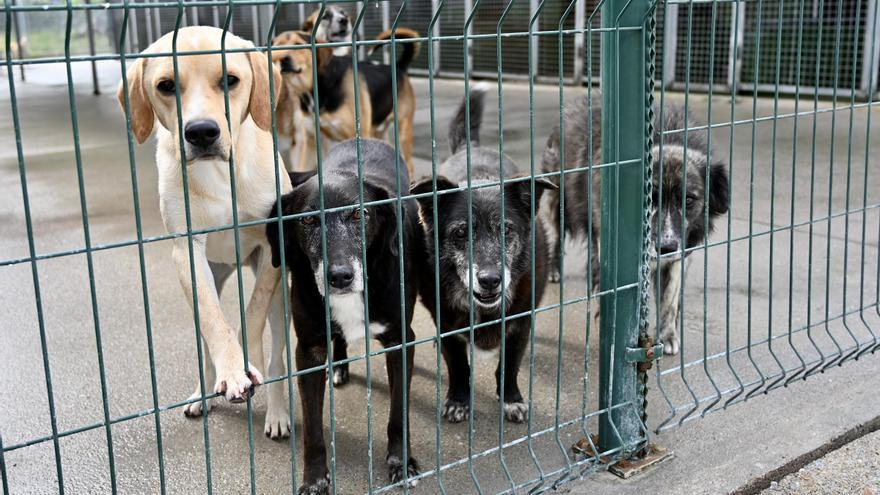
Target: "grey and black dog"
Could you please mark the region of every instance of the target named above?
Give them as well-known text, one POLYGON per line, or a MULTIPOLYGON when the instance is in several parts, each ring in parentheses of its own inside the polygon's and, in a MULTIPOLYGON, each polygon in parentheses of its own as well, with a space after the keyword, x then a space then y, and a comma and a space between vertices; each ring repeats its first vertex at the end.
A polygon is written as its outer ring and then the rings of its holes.
MULTIPOLYGON (((444 333, 468 327, 473 306, 473 325, 500 319, 504 303, 507 315, 522 314, 530 310, 534 285, 534 302, 540 301, 546 284, 547 254, 544 232, 537 217, 531 217, 532 203, 538 206, 542 191, 556 187, 544 179, 534 179, 534 199, 532 195, 532 180, 519 174, 515 162, 495 150, 479 146, 479 131, 484 105, 484 90, 478 87, 469 94, 470 121, 471 225, 469 234, 468 221, 466 106, 464 100, 450 124, 449 141, 453 155, 439 166, 436 181, 436 212, 433 195, 419 198, 422 222, 426 229, 427 258, 420 285, 420 298, 444 333), (499 166, 503 159, 505 174, 503 188, 504 222, 502 226, 501 186, 499 166), (439 295, 435 289, 435 263, 439 273, 439 295), (439 251, 433 252, 435 229, 439 238, 439 251), (533 264, 531 244, 534 235, 535 258, 533 264), (437 315, 438 297, 440 310, 437 315)), ((504 380, 502 395, 500 360, 496 369, 496 391, 504 400, 503 408, 506 419, 514 422, 526 422, 528 410, 517 383, 517 373, 530 336, 530 317, 523 316, 506 321, 504 334, 500 321, 473 331, 475 357, 498 356, 502 339, 505 339, 504 380)), ((451 422, 462 422, 469 414, 470 370, 467 354, 469 333, 458 333, 441 339, 441 348, 448 370, 450 382, 443 414, 451 422)), ((432 178, 427 178, 413 185, 412 194, 428 193, 434 191, 432 178)))
MULTIPOLYGON (((294 176, 294 190, 281 198, 282 212, 285 216, 310 212, 314 214, 284 221, 284 258, 294 281, 290 290, 291 311, 297 340, 295 359, 298 370, 320 367, 326 362, 328 351, 324 302, 329 306, 335 361, 345 357, 345 344, 364 338, 367 331, 385 347, 394 347, 416 339, 411 326, 418 288, 415 259, 424 258, 423 232, 418 223, 418 206, 414 200, 404 200, 400 206, 399 219, 396 197, 409 193, 409 179, 404 160, 385 142, 365 138, 361 143, 364 203, 381 202, 360 208, 356 140, 347 140, 333 147, 323 161, 323 182, 321 188, 315 175, 305 180, 294 176), (322 192, 325 211, 323 221, 318 214, 322 192), (362 262, 362 246, 366 246, 366 266, 362 262), (405 290, 401 290, 401 276, 406 282, 405 290), (370 319, 365 323, 365 305, 370 319), (322 232, 327 244, 322 246, 322 232)), ((418 464, 412 454, 404 393, 410 398, 414 347, 406 347, 406 382, 401 349, 386 353, 390 401, 387 462, 391 481, 395 483, 418 475, 418 464), (404 461, 404 423, 409 458, 404 461)), ((298 376, 303 418, 304 472, 300 493, 319 494, 329 491, 326 449, 323 434, 323 417, 325 374, 323 369, 298 376)), ((281 245, 278 224, 270 222, 266 227, 275 266, 280 264, 281 245)), ((336 367, 347 370, 347 364, 336 367)))
MULTIPOLYGON (((688 131, 685 149, 685 132, 665 134, 662 139, 662 166, 661 161, 660 131, 678 130, 701 125, 678 105, 666 104, 663 109, 663 126, 655 126, 653 154, 653 197, 651 219, 655 261, 659 252, 659 263, 653 266, 650 281, 656 283, 656 269, 660 268, 660 337, 666 355, 679 352, 679 339, 676 329, 679 320, 682 252, 686 258, 690 252, 684 250, 703 244, 711 232, 716 218, 728 212, 729 198, 727 163, 713 159, 705 130, 688 131)), ((599 286, 599 226, 601 187, 599 170, 591 172, 582 171, 565 174, 565 230, 567 235, 583 239, 589 238, 593 246, 589 254, 594 285, 599 286)), ((592 165, 601 164, 601 105, 597 96, 588 106, 588 96, 583 96, 566 105, 563 118, 566 169, 588 167, 592 155, 592 165)), ((547 221, 551 248, 550 280, 559 281, 560 227, 559 194, 555 191, 546 195, 541 210, 547 221)), ((557 126, 549 138, 542 155, 542 171, 558 172, 560 168, 559 130, 557 126)), ((550 179, 558 184, 558 175, 550 179)), ((659 108, 655 108, 655 115, 660 115, 659 108)))

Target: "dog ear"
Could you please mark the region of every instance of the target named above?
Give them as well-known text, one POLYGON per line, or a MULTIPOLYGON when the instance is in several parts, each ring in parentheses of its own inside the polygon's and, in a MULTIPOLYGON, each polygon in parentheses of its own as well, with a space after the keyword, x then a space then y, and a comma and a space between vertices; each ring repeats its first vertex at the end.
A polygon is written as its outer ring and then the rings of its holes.
POLYGON ((300 30, 310 32, 313 30, 315 23, 317 19, 317 15, 320 13, 320 9, 316 9, 303 23, 300 30))
MULTIPOLYGON (((530 208, 531 202, 531 180, 520 180, 515 182, 504 182, 505 194, 511 194, 520 199, 524 208, 530 208)), ((535 196, 534 201, 536 211, 539 206, 541 198, 545 190, 554 190, 559 188, 552 182, 545 178, 534 178, 535 190, 535 196)), ((520 175, 513 178, 517 178, 529 177, 528 175, 520 175)))
POLYGON ((708 194, 709 198, 709 213, 712 215, 721 215, 727 213, 729 208, 729 182, 728 178, 727 167, 724 162, 715 162, 709 168, 710 177, 708 194))
MULTIPOLYGON (((431 193, 434 191, 433 179, 430 177, 426 177, 414 182, 411 186, 410 191, 412 195, 431 193)), ((422 215, 423 221, 429 224, 433 222, 433 195, 418 198, 422 215)), ((444 176, 436 176, 436 192, 446 190, 459 188, 456 184, 452 182, 444 176)), ((438 209, 442 209, 442 203, 450 196, 448 195, 437 195, 437 201, 438 209)))
MULTIPOLYGON (((269 83, 270 71, 265 54, 258 51, 248 52, 252 75, 252 83, 248 111, 257 126, 261 129, 267 131, 271 130, 272 113, 274 109, 270 100, 269 83)), ((271 66, 271 75, 274 81, 274 86, 276 93, 276 103, 278 93, 281 86, 281 77, 280 72, 273 62, 271 66)))
MULTIPOLYGON (((281 213, 279 213, 278 205, 273 202, 273 207, 268 217, 269 221, 266 225, 266 235, 270 246, 272 257, 272 263, 275 268, 280 267, 281 263, 281 257, 280 252, 281 246, 281 242, 279 234, 280 227, 277 221, 281 216, 292 214, 293 212, 294 193, 289 193, 281 197, 281 213)), ((294 225, 288 220, 284 220, 285 237, 284 242, 285 252, 289 253, 291 248, 290 243, 292 240, 289 234, 294 225)), ((288 261, 291 256, 287 256, 288 261)))
POLYGON ((294 171, 288 173, 292 186, 296 187, 306 182, 310 178, 317 174, 317 170, 313 170, 309 171, 303 172, 294 171))
MULTIPOLYGON (((391 202, 375 206, 372 210, 375 219, 379 225, 377 238, 373 240, 372 245, 378 246, 381 249, 386 249, 395 257, 399 256, 398 241, 397 217, 396 214, 397 210, 396 203, 391 202)), ((363 185, 371 191, 371 201, 381 201, 396 197, 395 193, 385 188, 365 183, 363 185)), ((405 221, 405 208, 401 208, 402 221, 405 221)))
POLYGON ((155 122, 155 115, 144 88, 143 75, 147 58, 139 58, 129 67, 126 73, 128 87, 124 88, 121 81, 117 91, 117 96, 121 109, 125 114, 125 96, 127 91, 129 101, 130 117, 132 132, 138 144, 145 142, 152 133, 155 122))

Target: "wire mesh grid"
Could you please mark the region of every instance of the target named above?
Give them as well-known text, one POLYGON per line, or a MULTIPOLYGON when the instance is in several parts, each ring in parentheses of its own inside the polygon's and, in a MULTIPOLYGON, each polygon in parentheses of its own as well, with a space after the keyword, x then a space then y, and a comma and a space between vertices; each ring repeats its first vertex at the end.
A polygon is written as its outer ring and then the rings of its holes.
POLYGON ((855 67, 859 71, 865 61, 858 56, 869 50, 871 46, 865 46, 863 37, 870 24, 867 0, 846 2, 807 2, 805 6, 798 1, 754 3, 746 4, 746 18, 742 81, 767 87, 776 84, 775 61, 777 30, 783 30, 779 35, 783 41, 779 49, 784 56, 780 62, 786 68, 779 78, 780 85, 793 86, 798 78, 802 81, 811 81, 816 87, 850 89, 860 87, 861 80, 840 75, 850 75, 855 67), (801 55, 801 74, 794 74, 797 54, 801 55), (818 78, 813 77, 816 66, 820 66, 818 78))
MULTIPOLYGON (((308 217, 323 224, 340 213, 391 206, 397 210, 397 229, 403 231, 402 210, 413 202, 402 157, 396 157, 396 191, 388 200, 366 201, 363 157, 355 161, 360 186, 355 204, 329 207, 321 185, 317 211, 285 215, 283 221, 254 218, 237 199, 249 189, 237 178, 247 173, 248 156, 230 153, 217 171, 229 175, 229 218, 220 224, 201 221, 200 169, 178 154, 182 206, 174 223, 150 206, 165 200, 148 184, 158 179, 150 153, 135 144, 143 138, 134 92, 120 92, 126 126, 103 112, 109 108, 80 94, 75 75, 83 62, 107 62, 128 89, 137 75, 131 68, 168 61, 171 74, 154 89, 172 101, 170 120, 159 119, 159 143, 188 150, 185 91, 197 59, 197 74, 215 69, 210 61, 220 59, 220 108, 229 129, 235 129, 236 92, 242 56, 247 54, 252 72, 263 61, 271 68, 273 50, 306 50, 315 59, 322 43, 269 46, 281 23, 295 28, 304 17, 296 2, 204 3, 192 8, 182 3, 102 4, 120 22, 114 35, 119 54, 80 55, 71 50, 73 14, 99 9, 85 5, 15 5, 5 2, 5 21, 20 13, 65 16, 64 55, 19 59, 7 47, 7 82, 18 192, 20 229, 12 237, 20 243, 3 256, 2 267, 31 304, 17 304, 14 318, 29 322, 30 336, 4 349, 16 354, 47 394, 4 415, 0 469, 6 493, 32 481, 38 491, 176 491, 182 489, 262 492, 270 487, 293 490, 314 482, 303 447, 303 381, 350 365, 354 383, 338 388, 329 380, 326 426, 328 471, 331 490, 383 492, 417 480, 443 492, 545 490, 595 470, 643 446, 647 432, 637 403, 607 393, 606 406, 597 404, 598 381, 589 377, 599 348, 591 347, 586 313, 597 292, 551 302, 532 299, 523 313, 501 314, 501 326, 526 318, 532 331, 519 381, 530 409, 525 425, 505 424, 506 403, 492 399, 493 375, 475 366, 467 425, 451 425, 441 421, 444 384, 437 332, 423 310, 416 337, 398 335, 408 344, 352 345, 349 357, 303 367, 295 347, 303 343, 285 323, 284 352, 271 355, 260 389, 285 388, 291 440, 277 443, 261 438, 260 426, 279 419, 263 415, 267 399, 259 395, 238 407, 223 406, 212 381, 210 348, 199 343, 219 317, 198 293, 213 284, 201 272, 206 236, 221 235, 232 245, 232 267, 224 272, 211 265, 215 285, 233 287, 221 293, 226 319, 241 329, 242 353, 250 358, 263 343, 249 333, 261 320, 252 318, 247 293, 262 286, 260 271, 250 276, 249 231, 293 225, 308 217), (416 383, 404 408, 403 459, 418 455, 422 472, 404 472, 404 480, 386 479, 383 422, 395 419, 386 409, 395 377, 374 362, 384 354, 402 360, 404 347, 415 351, 416 367, 403 366, 402 380, 416 383), (44 160, 58 160, 58 177, 74 172, 74 187, 61 201, 73 200, 79 210, 61 237, 48 220, 52 206, 44 202, 44 160), (14 67, 65 71, 64 96, 16 81, 14 67), (220 25, 220 48, 193 49, 184 25, 220 25), (593 452, 571 452, 571 443, 590 436, 602 421, 611 428, 593 452), (560 306, 582 315, 572 331, 557 324, 560 306), (239 46, 233 30, 257 30, 256 49, 239 46), (57 317, 82 295, 85 313, 69 315, 61 325, 57 317), (159 50, 138 54, 138 47, 167 33, 159 50), (199 377, 194 396, 180 383, 183 376, 199 377), (128 167, 106 169, 100 165, 127 155, 128 167), (67 141, 55 155, 44 151, 49 142, 67 141), (286 361, 287 373, 271 373, 278 360, 286 361), (70 118, 52 120, 60 106, 70 118), (74 383, 96 373, 96 381, 74 383), (184 420, 181 410, 201 418, 184 420), (106 149, 108 137, 120 141, 106 149), (178 277, 185 291, 173 288, 178 277)), ((535 168, 542 141, 534 111, 536 96, 545 104, 565 95, 528 85, 505 87, 500 83, 486 96, 490 109, 497 105, 498 142, 487 118, 485 146, 518 156, 525 175, 505 181, 501 197, 510 185, 525 184, 532 193, 545 174, 535 168), (507 122, 527 115, 525 133, 507 122)), ((431 114, 420 137, 433 144, 420 148, 420 170, 437 180, 438 149, 435 136, 467 89, 430 78, 413 82, 431 114)), ((541 6, 525 15, 511 1, 496 20, 497 30, 472 30, 481 42, 497 37, 492 48, 500 61, 506 49, 497 38, 535 40, 552 35, 560 27, 538 23, 541 6), (507 13, 516 23, 515 29, 504 28, 507 13)), ((457 43, 463 54, 468 26, 474 22, 481 3, 476 1, 456 32, 444 34, 439 46, 457 43)), ((486 318, 452 330, 444 337, 469 336, 472 367, 474 334, 494 322, 486 318)), ((280 157, 274 157, 273 192, 280 198, 286 177, 280 157)), ((641 45, 648 12, 641 12, 626 30, 641 45)), ((441 1, 418 42, 432 45, 431 25, 449 11, 441 1)), ((291 286, 280 284, 285 322, 299 311, 289 303, 291 286)), ((328 150, 316 141, 318 180, 323 182, 328 150)), ((326 349, 332 349, 330 304, 324 304, 321 326, 326 328, 326 349)), ((638 165, 640 158, 593 165, 597 171, 638 165)), ((356 11, 354 29, 377 12, 370 2, 356 11)), ((543 263, 536 260, 537 230, 530 228, 531 274, 543 263)), ((634 282, 620 288, 608 281, 605 298, 622 289, 638 295, 641 286, 634 282)), ((435 74, 435 53, 444 58, 443 49, 423 51, 429 74, 435 74)), ((402 26, 409 3, 399 2, 390 27, 402 26)), ((479 181, 461 191, 469 196, 500 185, 479 181)), ((320 245, 324 261, 335 240, 322 228, 320 245)), ((399 39, 385 48, 393 61, 406 44, 399 39)), ((281 88, 271 76, 268 80, 269 101, 275 100, 281 88)), ((561 109, 541 115, 541 124, 559 121, 561 109)), ((351 44, 371 46, 376 30, 365 29, 365 39, 351 44)), ((388 139, 401 150, 400 129, 395 125, 388 139)), ((279 146, 276 116, 272 115, 272 149, 279 146)), ((538 204, 531 200, 526 218, 536 223, 538 204)), ((526 71, 538 74, 537 56, 529 56, 526 71)), ((360 233, 366 235, 366 215, 360 215, 360 233)), ((401 292, 408 290, 401 262, 401 292)), ((500 75, 509 69, 496 62, 493 68, 500 75)), ((321 112, 314 112, 314 125, 320 129, 321 112)), ((396 118, 400 103, 395 96, 392 110, 396 118)), ((244 360, 246 373, 259 369, 244 360)), ((317 84, 310 95, 320 102, 317 84)), ((641 125, 629 131, 643 137, 641 125)), ((281 255, 281 267, 294 263, 281 255)), ((563 30, 568 21, 556 13, 563 30)), ((425 20, 419 10, 411 18, 425 20)))
MULTIPOLYGON (((715 225, 716 237, 675 267, 681 274, 659 273, 655 285, 667 289, 688 267, 687 286, 674 288, 682 293, 681 314, 669 321, 659 293, 654 321, 659 334, 671 325, 681 332, 681 354, 664 362, 655 375, 658 387, 652 393, 656 429, 663 430, 793 384, 876 351, 879 333, 877 244, 878 206, 876 167, 870 157, 878 135, 871 118, 876 116, 876 101, 869 94, 865 102, 857 95, 864 60, 875 61, 873 44, 857 48, 863 29, 877 30, 876 14, 865 20, 858 5, 852 13, 836 2, 831 29, 823 22, 827 45, 817 43, 812 22, 798 23, 809 10, 812 2, 760 2, 747 4, 752 19, 746 32, 743 82, 760 73, 760 84, 749 84, 749 92, 735 98, 715 97, 710 84, 708 98, 661 93, 660 99, 674 100, 692 113, 686 123, 665 124, 662 136, 689 135, 700 142, 710 142, 716 160, 729 161, 729 212, 725 222, 715 225), (811 89, 830 86, 833 100, 822 99, 811 89), (794 92, 795 100, 781 97, 782 92, 794 92), (769 98, 759 97, 759 90, 773 92, 769 98)), ((703 5, 716 19, 724 4, 703 5)), ((726 34, 715 42, 727 44, 726 34)), ((827 12, 818 1, 818 13, 827 12)), ((866 73, 875 71, 871 61, 866 73)), ((683 197, 677 203, 685 209, 683 197)))
MULTIPOLYGON (((332 491, 384 492, 392 489, 461 492, 541 491, 594 471, 645 446, 649 429, 665 430, 862 357, 880 348, 877 249, 880 202, 870 147, 876 140, 875 99, 857 99, 863 60, 876 60, 873 44, 850 50, 845 43, 877 28, 876 11, 863 4, 822 30, 838 42, 830 52, 811 42, 807 30, 780 30, 791 3, 806 14, 811 3, 788 1, 749 3, 744 43, 732 49, 757 53, 743 58, 742 71, 774 87, 773 98, 760 98, 758 85, 733 87, 750 92, 736 99, 714 96, 712 86, 727 78, 730 45, 731 2, 679 2, 676 67, 692 67, 677 77, 685 87, 707 83, 708 97, 653 90, 652 81, 664 73, 662 32, 653 38, 654 18, 649 2, 589 2, 579 14, 575 2, 438 2, 430 7, 421 2, 347 3, 364 46, 387 26, 416 28, 424 48, 412 65, 429 76, 412 81, 418 100, 415 169, 433 180, 428 197, 436 201, 437 166, 447 157, 440 135, 477 74, 497 76, 487 93, 482 145, 514 157, 527 174, 506 184, 555 177, 538 169, 547 128, 566 125, 562 108, 585 94, 597 104, 586 116, 634 121, 609 143, 589 142, 606 153, 604 160, 565 166, 563 174, 601 174, 608 194, 645 199, 632 213, 653 223, 640 233, 612 233, 638 249, 636 280, 621 284, 612 265, 603 264, 603 287, 592 287, 591 264, 569 247, 560 260, 563 279, 523 313, 501 315, 505 325, 529 317, 532 330, 519 381, 530 410, 526 426, 504 423, 504 405, 495 398, 493 367, 470 359, 470 415, 464 424, 450 424, 442 417, 447 383, 437 332, 423 308, 413 324, 415 365, 403 374, 411 378, 406 455, 419 456, 421 487, 389 484, 384 461, 390 385, 382 354, 399 360, 399 345, 382 349, 376 342, 351 345, 348 358, 294 369, 295 330, 285 330, 285 373, 265 373, 266 383, 284 386, 292 432, 289 442, 273 443, 259 435, 267 405, 265 391, 237 408, 224 405, 201 372, 210 358, 198 343, 203 314, 188 309, 196 295, 179 291, 169 254, 173 243, 183 243, 192 274, 198 236, 266 227, 266 219, 232 217, 228 223, 165 232, 158 211, 152 150, 135 147, 129 112, 125 130, 111 105, 92 104, 73 82, 82 62, 104 62, 126 82, 125 68, 147 44, 188 24, 212 24, 251 38, 264 51, 281 30, 298 28, 306 14, 325 5, 287 2, 209 3, 109 4, 107 18, 120 21, 110 43, 121 53, 89 56, 75 42, 83 5, 3 4, 6 27, 15 15, 64 19, 60 58, 57 44, 24 60, 13 51, 11 30, 4 35, 11 126, 9 162, 17 192, 9 190, 17 220, 0 263, 11 288, 8 321, 27 322, 20 338, 4 330, 3 360, 23 370, 18 384, 42 391, 4 410, 0 440, 0 471, 6 494, 36 486, 36 491, 295 491, 303 480, 301 393, 294 380, 348 365, 352 383, 340 388, 330 378, 324 419, 332 491), (663 147, 670 135, 705 141, 714 158, 729 164, 729 213, 717 219, 709 241, 661 254, 660 269, 652 270, 652 246, 632 241, 663 232, 664 209, 686 211, 690 200, 680 187, 670 203, 663 147), (614 359, 637 380, 623 402, 610 390, 623 385, 610 365, 597 373, 600 352, 622 352, 637 342, 599 338, 599 326, 623 331, 616 318, 594 319, 598 307, 611 301, 617 316, 643 315, 637 330, 665 344, 666 314, 658 287, 668 289, 677 269, 679 356, 664 358, 650 378, 624 359, 614 359), (612 59, 645 61, 635 100, 608 96, 609 88, 623 91, 620 72, 599 71, 600 36, 609 34, 612 59), (62 69, 67 91, 49 91, 17 82, 16 67, 62 69), (600 17, 609 4, 621 10, 645 8, 638 21, 616 30, 600 17), (584 90, 564 86, 578 66, 572 54, 579 33, 584 36, 584 90), (828 66, 837 68, 835 101, 820 100, 809 88, 825 86, 828 66), (551 87, 505 81, 508 74, 542 75, 556 80, 551 87), (180 410, 212 401, 216 409, 197 420, 183 418, 180 410), (679 126, 668 122, 670 104, 693 114, 679 126), (636 160, 610 151, 628 144, 645 148, 636 160), (619 37, 635 34, 643 55, 625 50, 619 37), (810 98, 780 99, 785 84, 810 98), (645 159, 644 175, 617 182, 645 159), (434 78, 445 73, 464 75, 465 84, 434 78), (573 453, 570 445, 583 437, 589 447, 573 453), (650 281, 655 303, 640 299, 650 281), (185 400, 197 375, 199 393, 185 400), (587 277, 566 273, 581 266, 587 277), (601 74, 605 91, 594 90, 601 74)), ((317 216, 323 225, 331 215, 390 205, 400 213, 413 200, 399 174, 390 200, 366 202, 363 179, 352 203, 267 221, 270 228, 317 216)), ((237 248, 236 265, 221 299, 232 327, 247 326, 245 295, 255 282, 237 248)), ((471 320, 447 332, 472 337, 491 322, 471 320)), ((457 194, 473 195, 498 183, 473 183, 470 177, 457 194)), ((408 41, 382 42, 386 58, 395 59, 408 41)), ((564 202, 582 192, 561 187, 560 225, 566 225, 564 202)), ((290 286, 281 283, 284 319, 291 319, 290 286)), ((316 56, 320 43, 271 48, 305 50, 316 56)), ((656 26, 663 26, 670 4, 657 5, 656 26)), ((278 195, 284 173, 278 162, 272 182, 278 195)), ((172 121, 183 148, 181 112, 172 121)), ((329 150, 317 142, 318 171, 329 150)), ((166 52, 178 65, 193 54, 166 52)), ((330 326, 330 306, 324 305, 322 325, 330 326)), ((333 240, 323 231, 322 258, 333 240)), ((399 128, 387 138, 400 150, 399 128)), ((226 49, 224 60, 249 49, 226 49)), ((358 157, 357 176, 364 178, 363 157, 358 157)), ((474 220, 469 218, 468 236, 473 247, 474 220)), ((221 104, 230 113, 229 87, 221 104)), ((274 147, 281 143, 273 116, 274 147)), ((271 65, 271 50, 257 53, 271 65)), ((270 100, 280 89, 269 82, 270 100)))

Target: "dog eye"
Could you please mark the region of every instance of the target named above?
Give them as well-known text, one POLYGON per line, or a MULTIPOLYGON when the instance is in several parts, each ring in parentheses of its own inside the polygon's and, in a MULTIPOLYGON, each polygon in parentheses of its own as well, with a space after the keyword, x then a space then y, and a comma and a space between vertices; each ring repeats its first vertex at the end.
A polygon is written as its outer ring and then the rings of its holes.
MULTIPOLYGON (((239 82, 239 78, 233 75, 230 74, 226 77, 228 88, 234 88, 239 82)), ((221 89, 223 86, 223 80, 221 79, 220 84, 221 89)))
POLYGON ((173 80, 161 80, 157 85, 157 90, 161 93, 168 95, 174 94, 176 89, 175 84, 173 80))
POLYGON ((300 220, 301 224, 306 225, 312 225, 316 222, 316 218, 313 216, 304 216, 306 217, 301 217, 300 220))
POLYGON ((368 210, 366 208, 362 209, 354 209, 351 216, 352 220, 360 220, 362 214, 365 219, 369 218, 370 214, 368 210))
POLYGON ((696 197, 691 196, 687 196, 686 199, 686 208, 690 208, 694 206, 697 200, 696 197))
POLYGON ((504 233, 505 237, 509 237, 512 233, 513 230, 511 225, 507 224, 505 227, 504 233))
POLYGON ((456 240, 465 240, 467 237, 467 228, 464 226, 460 226, 453 231, 453 235, 456 240))

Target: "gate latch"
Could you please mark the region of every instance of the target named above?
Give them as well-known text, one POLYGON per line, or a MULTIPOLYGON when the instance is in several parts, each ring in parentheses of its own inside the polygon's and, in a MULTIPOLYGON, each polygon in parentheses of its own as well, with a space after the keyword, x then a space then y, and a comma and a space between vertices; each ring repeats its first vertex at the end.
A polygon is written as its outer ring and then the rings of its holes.
POLYGON ((627 347, 625 355, 625 360, 630 363, 637 363, 639 372, 643 372, 649 370, 652 366, 653 362, 662 356, 663 348, 662 344, 654 344, 654 339, 650 336, 640 336, 639 341, 639 347, 627 347))

